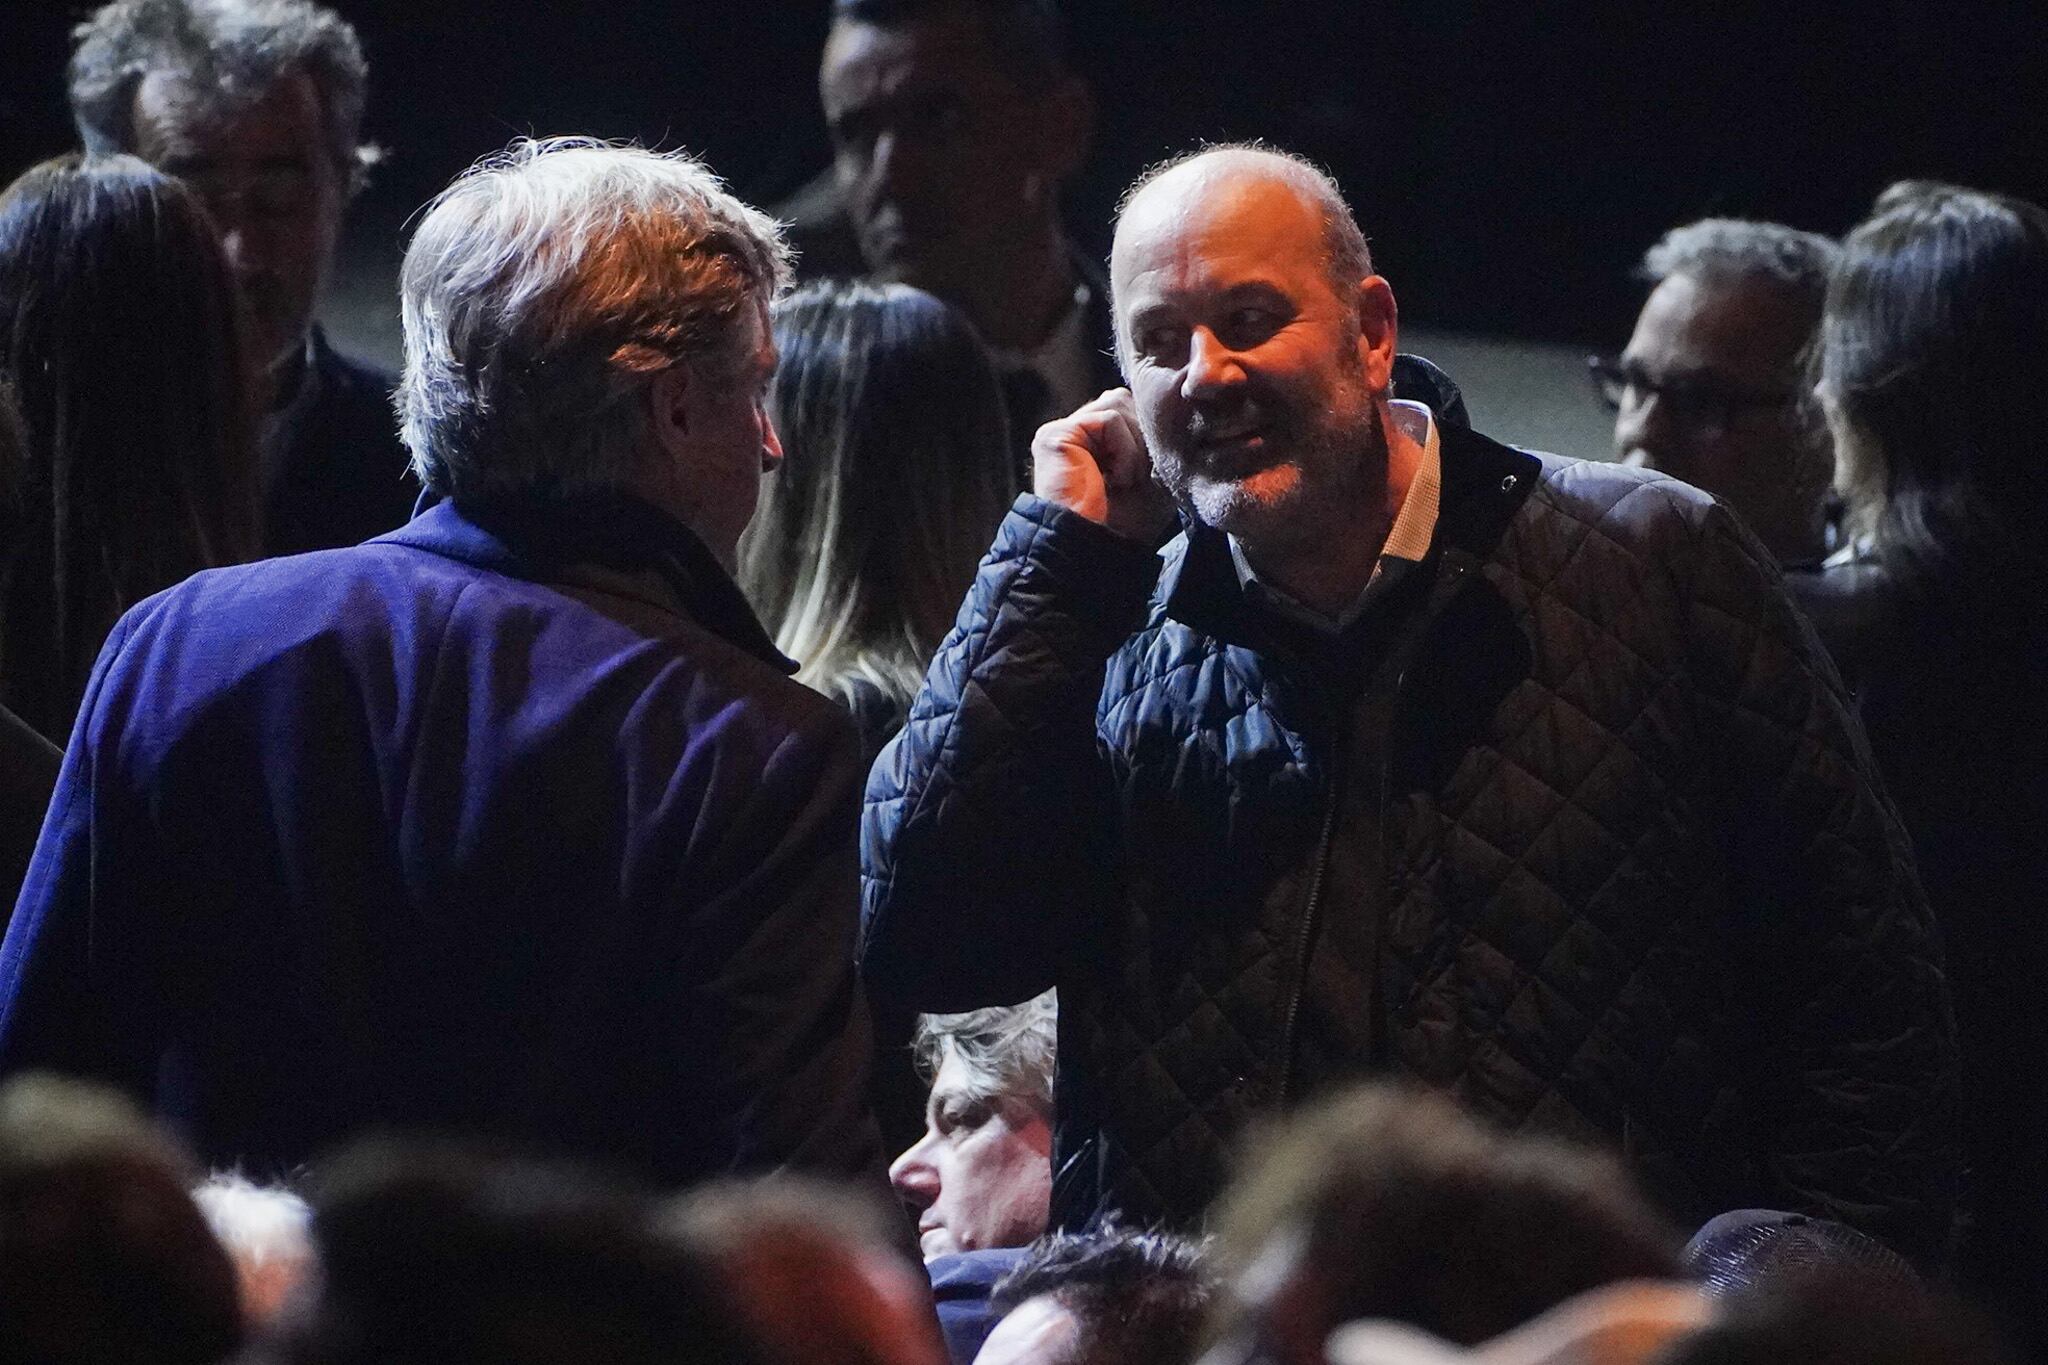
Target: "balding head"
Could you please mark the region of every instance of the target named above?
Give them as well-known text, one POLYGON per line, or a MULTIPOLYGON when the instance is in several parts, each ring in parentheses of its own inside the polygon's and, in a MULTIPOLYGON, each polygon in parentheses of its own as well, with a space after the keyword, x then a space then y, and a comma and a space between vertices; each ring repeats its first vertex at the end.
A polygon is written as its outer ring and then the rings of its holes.
POLYGON ((1362 235, 1327 177, 1300 160, 1261 148, 1211 149, 1153 172, 1125 198, 1110 265, 1119 354, 1157 478, 1199 521, 1237 536, 1256 562, 1271 565, 1376 517, 1386 488, 1386 449, 1380 412, 1389 386, 1396 329, 1393 292, 1371 269, 1362 235))
POLYGON ((1163 162, 1149 170, 1128 188, 1117 206, 1117 239, 1122 239, 1126 221, 1134 216, 1170 210, 1167 206, 1186 202, 1190 191, 1224 181, 1270 182, 1290 189, 1321 218, 1330 284, 1340 290, 1352 288, 1374 272, 1368 243, 1334 179, 1310 161, 1295 154, 1255 144, 1234 144, 1210 147, 1163 162))

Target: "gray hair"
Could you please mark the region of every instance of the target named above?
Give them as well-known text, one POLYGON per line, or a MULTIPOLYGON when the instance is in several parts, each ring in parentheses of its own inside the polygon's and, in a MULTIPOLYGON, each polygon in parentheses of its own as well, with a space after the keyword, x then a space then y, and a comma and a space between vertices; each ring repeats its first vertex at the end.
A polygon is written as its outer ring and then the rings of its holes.
POLYGON ((137 86, 149 73, 167 73, 190 85, 207 111, 233 111, 256 103, 281 80, 302 72, 318 89, 326 149, 356 187, 380 153, 360 140, 367 93, 367 67, 356 32, 338 14, 306 0, 113 0, 73 30, 76 43, 68 74, 70 104, 86 150, 95 154, 136 151, 134 109, 137 86))
POLYGON ((1057 1001, 1055 991, 1048 991, 1021 1004, 942 1015, 921 1015, 911 1045, 918 1069, 930 1080, 950 1054, 958 1057, 966 1074, 968 1091, 974 1099, 990 1102, 1012 1099, 1025 1102, 1050 1119, 1053 1111, 1053 1078, 1057 1046, 1057 1001))
POLYGON ((685 360, 729 367, 750 306, 766 306, 790 281, 790 255, 776 222, 732 196, 708 168, 690 156, 580 138, 520 141, 464 173, 431 203, 407 251, 400 282, 405 365, 396 403, 415 469, 428 487, 454 497, 537 492, 555 495, 630 487, 651 440, 641 396, 660 373, 685 360))
POLYGON ((1676 275, 1714 283, 1755 280, 1777 287, 1807 307, 1818 322, 1830 273, 1841 252, 1838 243, 1828 237, 1775 223, 1710 217, 1669 230, 1645 255, 1637 273, 1647 282, 1656 283, 1676 275))

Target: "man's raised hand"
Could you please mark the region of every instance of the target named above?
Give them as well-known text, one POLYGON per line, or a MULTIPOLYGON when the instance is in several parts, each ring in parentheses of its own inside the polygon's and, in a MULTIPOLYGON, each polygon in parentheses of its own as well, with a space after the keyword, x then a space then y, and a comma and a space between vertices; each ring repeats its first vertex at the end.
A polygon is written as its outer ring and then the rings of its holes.
POLYGON ((1032 442, 1035 494, 1133 539, 1156 544, 1173 520, 1175 508, 1168 494, 1152 476, 1151 461, 1138 423, 1130 390, 1118 387, 1104 392, 1068 416, 1041 425, 1032 442))

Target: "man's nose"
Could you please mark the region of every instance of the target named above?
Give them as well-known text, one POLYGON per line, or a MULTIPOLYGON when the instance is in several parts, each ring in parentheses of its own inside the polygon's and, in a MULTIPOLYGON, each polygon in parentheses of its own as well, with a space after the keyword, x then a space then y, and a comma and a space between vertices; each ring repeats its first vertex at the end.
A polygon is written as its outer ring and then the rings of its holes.
POLYGON ((892 129, 885 129, 875 139, 870 159, 867 178, 873 193, 882 198, 895 198, 905 189, 911 178, 910 158, 899 133, 892 129))
POLYGON ((926 1136, 899 1155, 889 1168, 888 1175, 892 1186, 904 1197, 920 1208, 927 1207, 936 1199, 939 1187, 937 1172, 927 1157, 927 1148, 931 1139, 926 1136))
POLYGON ((1214 396, 1244 381, 1245 373, 1237 352, 1225 345, 1207 327, 1195 327, 1190 335, 1187 363, 1184 369, 1181 391, 1184 398, 1195 399, 1214 396))
POLYGON ((1657 467, 1660 454, 1668 450, 1671 437, 1671 424, 1667 405, 1656 392, 1626 393, 1616 415, 1614 438, 1616 457, 1630 463, 1657 467))

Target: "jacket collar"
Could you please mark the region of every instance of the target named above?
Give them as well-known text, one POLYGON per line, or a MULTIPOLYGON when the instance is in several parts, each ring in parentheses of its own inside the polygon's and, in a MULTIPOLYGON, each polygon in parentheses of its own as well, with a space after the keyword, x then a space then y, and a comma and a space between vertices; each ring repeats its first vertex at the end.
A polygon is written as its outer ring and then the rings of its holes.
POLYGON ((733 579, 692 531, 646 501, 624 494, 594 494, 555 499, 444 500, 428 491, 408 524, 372 542, 403 545, 532 582, 576 582, 580 570, 609 570, 614 575, 652 576, 665 591, 652 604, 681 614, 778 670, 793 675, 799 666, 775 647, 733 579))
MULTIPOLYGON (((1541 460, 1460 426, 1438 422, 1442 479, 1437 527, 1425 568, 1431 571, 1446 555, 1477 560, 1489 555, 1536 484, 1542 468, 1541 460)), ((1168 615, 1196 629, 1236 643, 1255 644, 1263 637, 1256 614, 1246 602, 1225 535, 1197 521, 1189 526, 1182 545, 1169 551, 1160 591, 1168 615)))

